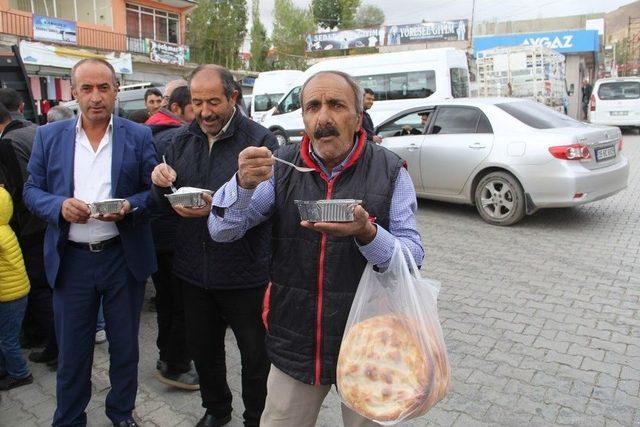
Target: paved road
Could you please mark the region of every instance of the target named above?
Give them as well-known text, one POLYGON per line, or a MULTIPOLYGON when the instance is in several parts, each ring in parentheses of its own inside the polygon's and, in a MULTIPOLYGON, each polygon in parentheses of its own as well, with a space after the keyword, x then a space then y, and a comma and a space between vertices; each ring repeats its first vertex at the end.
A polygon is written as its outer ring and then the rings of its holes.
MULTIPOLYGON (((640 207, 640 136, 626 134, 624 152, 633 164, 628 189, 609 199, 578 208, 541 211, 511 228, 492 227, 481 221, 474 208, 427 201, 420 202, 419 225, 427 249, 425 275, 441 281, 440 314, 453 372, 452 392, 425 417, 405 425, 416 426, 525 425, 640 426, 640 207)), ((140 384, 136 414, 145 426, 193 426, 203 413, 198 394, 170 390, 152 378, 156 359, 154 314, 144 311, 142 320, 140 384)), ((40 366, 33 366, 35 384, 2 394, 0 426, 50 425, 54 405, 55 375, 40 366)), ((95 352, 92 399, 89 406, 89 426, 109 426, 104 413, 104 399, 109 386, 107 345, 100 345, 95 352)), ((227 340, 229 379, 234 395, 234 418, 230 426, 241 426, 239 356, 231 334, 227 340)), ((337 397, 333 392, 323 406, 318 426, 341 426, 337 397)))

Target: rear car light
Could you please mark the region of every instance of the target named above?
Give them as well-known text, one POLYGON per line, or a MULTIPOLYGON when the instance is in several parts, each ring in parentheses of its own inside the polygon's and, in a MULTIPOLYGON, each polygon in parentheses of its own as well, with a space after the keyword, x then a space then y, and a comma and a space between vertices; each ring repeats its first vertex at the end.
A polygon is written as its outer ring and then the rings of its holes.
POLYGON ((623 147, 623 139, 621 136, 618 148, 618 151, 622 151, 623 147))
POLYGON ((596 100, 595 95, 592 94, 590 98, 590 102, 589 103, 590 107, 590 111, 595 111, 596 109, 596 100))
POLYGON ((589 159, 591 156, 588 147, 584 145, 580 144, 572 144, 574 145, 558 146, 550 147, 549 152, 555 157, 559 159, 570 160, 576 160, 589 159))

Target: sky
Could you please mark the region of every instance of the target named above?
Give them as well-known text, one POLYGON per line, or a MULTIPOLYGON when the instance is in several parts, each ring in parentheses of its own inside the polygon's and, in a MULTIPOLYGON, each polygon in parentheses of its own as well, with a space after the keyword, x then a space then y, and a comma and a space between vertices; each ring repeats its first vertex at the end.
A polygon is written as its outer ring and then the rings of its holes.
MULTIPOLYGON (((626 4, 634 2, 632 0, 475 0, 475 9, 474 16, 476 21, 499 20, 521 20, 604 12, 608 12, 626 4)), ((372 4, 381 8, 386 16, 386 24, 404 24, 419 23, 424 19, 428 21, 438 21, 471 17, 473 0, 458 0, 454 1, 440 0, 362 0, 362 4, 372 4)), ((260 9, 261 20, 270 34, 272 29, 274 0, 260 0, 260 9)), ((308 7, 312 0, 292 0, 297 7, 308 7)), ((251 5, 251 0, 246 2, 251 5)))

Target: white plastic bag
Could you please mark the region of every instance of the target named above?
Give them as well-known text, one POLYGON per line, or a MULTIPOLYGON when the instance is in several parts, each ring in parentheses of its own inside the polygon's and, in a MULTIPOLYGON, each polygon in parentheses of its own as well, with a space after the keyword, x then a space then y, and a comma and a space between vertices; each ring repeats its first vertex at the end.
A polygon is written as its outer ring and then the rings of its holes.
POLYGON ((423 415, 447 394, 450 378, 450 369, 437 312, 437 297, 440 286, 438 282, 421 277, 411 253, 407 250, 403 251, 400 243, 396 241, 394 252, 387 270, 383 272, 375 271, 372 264, 368 264, 361 278, 346 325, 337 365, 337 387, 343 403, 358 413, 383 425, 390 425, 423 415))

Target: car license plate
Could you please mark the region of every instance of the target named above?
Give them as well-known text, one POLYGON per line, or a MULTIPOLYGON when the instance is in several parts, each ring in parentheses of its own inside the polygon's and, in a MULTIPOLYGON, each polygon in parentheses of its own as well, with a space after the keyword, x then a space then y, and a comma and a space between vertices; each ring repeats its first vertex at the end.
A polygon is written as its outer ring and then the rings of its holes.
POLYGON ((628 111, 610 111, 610 115, 613 116, 626 116, 628 115, 628 111))
POLYGON ((615 157, 615 146, 611 146, 607 147, 598 149, 595 150, 596 161, 601 161, 613 158, 615 157))

